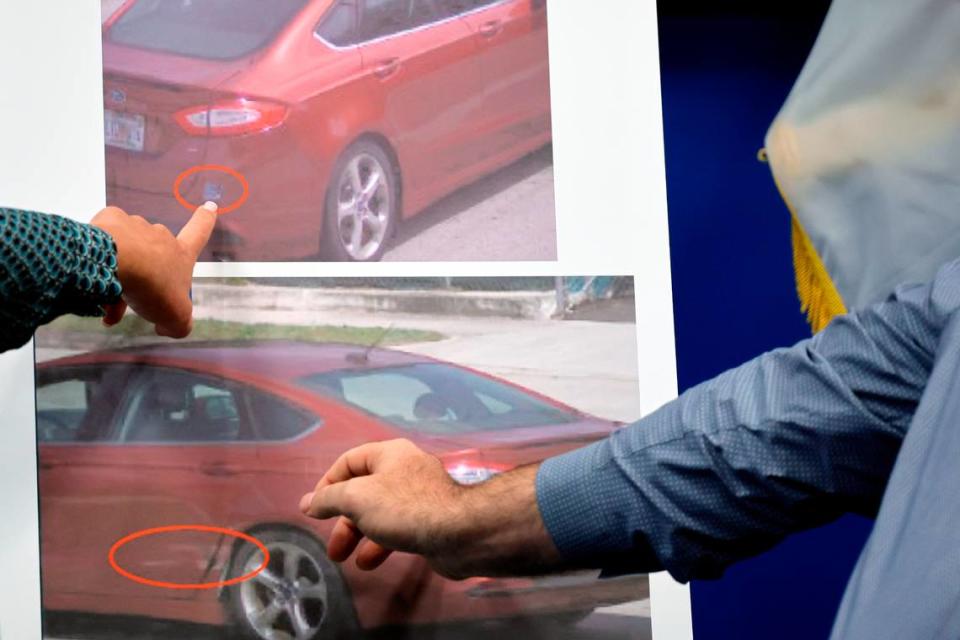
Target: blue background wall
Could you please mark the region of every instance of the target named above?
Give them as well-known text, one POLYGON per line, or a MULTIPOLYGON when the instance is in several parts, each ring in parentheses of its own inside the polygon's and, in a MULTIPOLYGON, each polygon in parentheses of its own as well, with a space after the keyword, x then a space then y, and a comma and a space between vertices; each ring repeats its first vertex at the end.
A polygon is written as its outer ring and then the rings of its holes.
MULTIPOLYGON (((697 2, 660 2, 660 40, 667 176, 679 381, 681 391, 776 346, 788 345, 809 336, 794 290, 788 213, 773 184, 768 167, 755 159, 766 130, 784 101, 812 45, 828 5, 824 0, 791 3, 697 2)), ((751 640, 826 638, 844 587, 871 526, 867 520, 849 516, 829 526, 792 536, 770 552, 732 567, 720 581, 696 581, 692 586, 694 630, 696 640, 728 639, 751 640)))

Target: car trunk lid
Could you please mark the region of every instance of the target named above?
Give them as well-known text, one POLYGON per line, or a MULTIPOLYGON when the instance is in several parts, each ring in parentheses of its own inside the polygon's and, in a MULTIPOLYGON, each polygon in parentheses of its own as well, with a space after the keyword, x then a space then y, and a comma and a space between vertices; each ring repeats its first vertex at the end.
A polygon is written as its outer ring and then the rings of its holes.
MULTIPOLYGON (((307 0, 276 0, 266 13, 260 0, 209 0, 200 4, 141 0, 128 2, 103 25, 105 140, 107 147, 107 186, 170 195, 177 177, 187 169, 206 163, 209 137, 202 127, 189 132, 178 120, 185 113, 200 115, 217 103, 238 98, 221 90, 223 86, 251 67, 267 44, 277 36, 293 15, 305 5, 307 0)), ((181 193, 190 191, 200 175, 195 173, 181 185, 181 193)))
POLYGON ((177 121, 177 114, 188 110, 203 111, 223 95, 216 88, 243 70, 245 63, 177 60, 166 54, 104 46, 104 131, 107 148, 107 185, 169 195, 179 174, 189 168, 206 162, 208 136, 188 134, 177 121))

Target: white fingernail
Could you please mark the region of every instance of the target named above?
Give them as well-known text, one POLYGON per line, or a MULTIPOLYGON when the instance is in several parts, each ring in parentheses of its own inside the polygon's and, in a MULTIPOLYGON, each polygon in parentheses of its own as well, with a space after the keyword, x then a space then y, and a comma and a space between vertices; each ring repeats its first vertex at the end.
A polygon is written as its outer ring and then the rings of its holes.
POLYGON ((206 201, 208 202, 204 203, 203 208, 211 212, 217 212, 218 208, 218 206, 215 202, 211 201, 206 201))

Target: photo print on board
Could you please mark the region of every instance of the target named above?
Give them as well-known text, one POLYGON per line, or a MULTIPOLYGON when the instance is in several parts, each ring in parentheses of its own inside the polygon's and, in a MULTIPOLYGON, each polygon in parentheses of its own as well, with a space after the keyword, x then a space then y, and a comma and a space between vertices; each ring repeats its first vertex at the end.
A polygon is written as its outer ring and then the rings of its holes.
POLYGON ((193 208, 211 199, 221 206, 222 218, 204 261, 553 261, 557 255, 546 0, 274 0, 265 12, 263 0, 209 0, 202 2, 154 0, 102 0, 107 203, 179 230, 193 208))
POLYGON ((405 437, 441 459, 453 480, 468 485, 598 440, 640 416, 633 278, 493 278, 387 279, 199 279, 195 283, 196 324, 192 338, 179 342, 157 337, 134 315, 110 331, 93 319, 61 318, 37 335, 37 396, 42 580, 47 638, 74 640, 78 628, 91 629, 83 638, 215 638, 226 627, 235 637, 298 640, 332 637, 335 632, 378 629, 386 638, 482 638, 495 628, 533 638, 650 638, 649 582, 646 575, 601 580, 591 571, 540 578, 445 580, 418 557, 396 553, 377 572, 361 572, 350 562, 334 566, 323 551, 334 523, 309 520, 298 513, 298 501, 344 451, 367 442, 405 437))

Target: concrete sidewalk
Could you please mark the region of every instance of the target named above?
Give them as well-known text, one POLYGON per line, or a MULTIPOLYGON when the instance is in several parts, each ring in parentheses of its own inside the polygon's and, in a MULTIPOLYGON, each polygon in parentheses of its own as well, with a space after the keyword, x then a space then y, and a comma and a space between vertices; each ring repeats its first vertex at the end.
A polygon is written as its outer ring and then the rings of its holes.
POLYGON ((216 307, 223 309, 291 310, 315 312, 380 312, 438 316, 487 317, 534 319, 549 319, 558 309, 556 294, 552 291, 472 291, 433 289, 401 290, 374 288, 318 288, 275 286, 256 284, 233 285, 216 282, 198 281, 193 286, 194 303, 199 307, 216 307))

